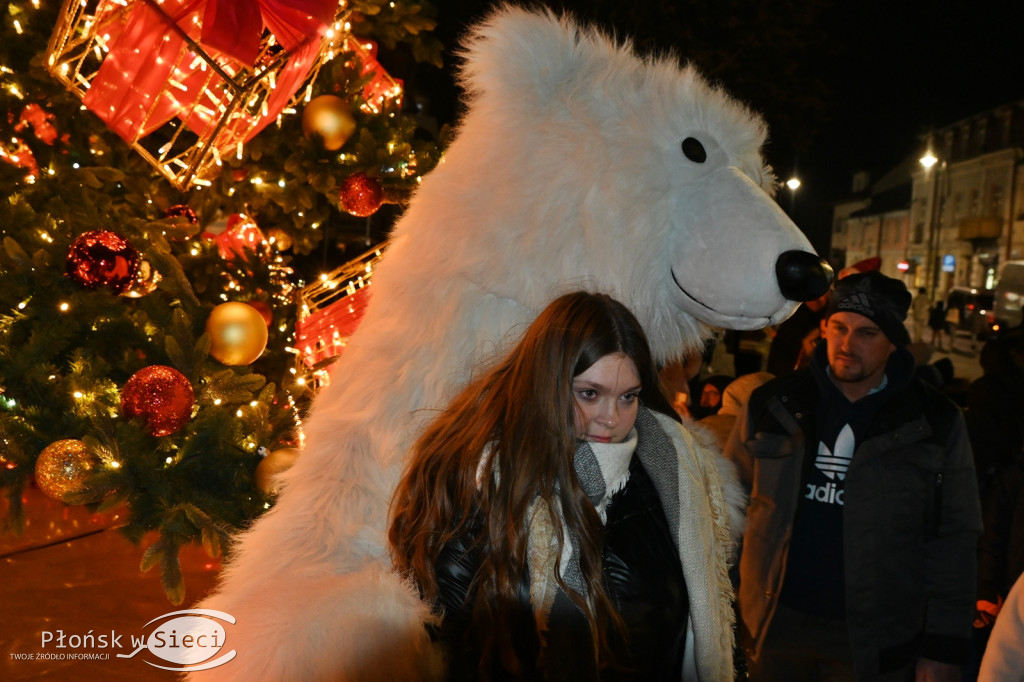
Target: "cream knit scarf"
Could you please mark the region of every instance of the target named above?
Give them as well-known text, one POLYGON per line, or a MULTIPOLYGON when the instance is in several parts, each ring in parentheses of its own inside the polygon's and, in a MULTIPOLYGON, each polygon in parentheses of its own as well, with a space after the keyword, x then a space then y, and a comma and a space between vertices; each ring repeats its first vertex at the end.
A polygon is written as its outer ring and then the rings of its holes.
MULTIPOLYGON (((629 478, 629 465, 635 452, 660 492, 667 490, 678 490, 675 447, 650 411, 641 407, 633 430, 623 443, 606 444, 581 441, 577 446, 574 463, 575 470, 586 495, 594 505, 604 523, 607 519, 607 508, 611 497, 625 486, 629 478)), ((540 634, 547 630, 547 620, 559 588, 555 576, 557 544, 550 508, 539 499, 532 505, 529 516, 528 554, 531 602, 540 634)), ((559 573, 566 585, 579 594, 586 594, 579 563, 578 537, 569 537, 563 545, 560 558, 559 573)), ((678 510, 665 509, 674 537, 678 523, 678 510)))

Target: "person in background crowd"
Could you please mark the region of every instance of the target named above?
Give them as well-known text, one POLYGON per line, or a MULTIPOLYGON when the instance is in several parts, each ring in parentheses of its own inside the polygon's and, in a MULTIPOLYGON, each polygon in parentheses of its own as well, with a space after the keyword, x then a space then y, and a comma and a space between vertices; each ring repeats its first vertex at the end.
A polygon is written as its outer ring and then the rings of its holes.
POLYGON ((1024 575, 1014 584, 994 625, 979 671, 978 682, 1024 682, 1024 575))
POLYGON ((948 332, 947 311, 945 301, 939 299, 930 310, 928 320, 928 326, 932 331, 931 344, 938 350, 943 350, 943 338, 948 332))
POLYGON ((723 393, 721 406, 717 413, 706 416, 699 421, 701 425, 711 431, 719 448, 724 450, 726 443, 738 417, 741 413, 753 390, 773 379, 772 375, 766 372, 758 372, 740 376, 728 383, 723 393))
POLYGON ((1024 682, 1024 575, 1014 585, 995 622, 984 656, 981 660, 981 669, 978 673, 978 682, 1024 682))
POLYGON ((983 375, 971 383, 968 389, 965 416, 974 454, 983 504, 988 499, 990 491, 1002 472, 1009 467, 1024 450, 1024 328, 1012 328, 986 343, 979 356, 983 375))
POLYGON ((914 332, 913 338, 914 342, 919 343, 923 341, 924 330, 928 327, 928 323, 930 310, 930 306, 925 287, 919 287, 917 293, 914 297, 912 303, 912 316, 914 332))
POLYGON ((776 333, 771 342, 765 368, 766 371, 774 376, 783 376, 796 371, 807 356, 807 340, 815 341, 819 334, 821 318, 827 304, 831 289, 819 298, 801 304, 793 315, 778 326, 776 333))
POLYGON ((960 667, 970 656, 976 573, 976 545, 981 526, 977 486, 967 434, 959 409, 939 392, 914 378, 914 360, 904 347, 910 339, 903 324, 912 298, 903 283, 875 272, 851 275, 838 282, 827 307, 821 338, 809 368, 772 381, 753 392, 729 439, 725 455, 736 462, 751 493, 739 567, 739 634, 747 654, 751 680, 907 680, 960 682, 960 667))
POLYGON ((697 394, 699 397, 697 406, 691 410, 693 418, 700 419, 718 412, 722 405, 723 391, 734 378, 730 376, 720 375, 713 375, 700 382, 697 394))
POLYGON ((974 455, 984 513, 984 529, 979 545, 978 597, 975 627, 977 656, 986 650, 986 640, 1011 588, 1024 571, 1024 328, 1011 328, 986 343, 981 354, 983 375, 969 385, 965 417, 974 455))

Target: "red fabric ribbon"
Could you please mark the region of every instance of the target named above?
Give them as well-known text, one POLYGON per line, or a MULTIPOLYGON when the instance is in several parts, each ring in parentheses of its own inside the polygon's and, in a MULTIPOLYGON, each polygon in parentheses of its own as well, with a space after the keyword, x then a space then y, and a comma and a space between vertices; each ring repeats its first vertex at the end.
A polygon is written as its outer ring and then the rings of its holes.
POLYGON ((246 64, 253 64, 259 53, 262 32, 265 27, 274 35, 278 43, 287 50, 291 50, 332 22, 339 4, 338 0, 207 0, 203 20, 201 41, 203 45, 235 58, 246 64))
MULTIPOLYGON (((231 5, 233 0, 222 0, 206 3, 202 0, 166 0, 158 9, 145 2, 135 2, 123 12, 116 12, 100 19, 101 30, 109 36, 109 52, 83 99, 84 104, 130 144, 147 135, 177 116, 203 140, 209 140, 219 121, 219 105, 208 92, 222 82, 217 74, 197 68, 195 57, 171 25, 176 24, 194 40, 204 41, 194 17, 207 11, 210 4, 231 5)), ((291 31, 284 40, 275 32, 279 41, 288 40, 294 50, 277 75, 277 86, 268 99, 266 113, 254 120, 246 116, 233 119, 225 130, 237 132, 248 141, 275 119, 308 74, 319 52, 319 40, 291 31)), ((291 5, 311 4, 330 5, 332 18, 336 0, 292 0, 291 5)), ((256 28, 257 51, 261 29, 256 28)), ((260 7, 271 0, 258 0, 260 7)))

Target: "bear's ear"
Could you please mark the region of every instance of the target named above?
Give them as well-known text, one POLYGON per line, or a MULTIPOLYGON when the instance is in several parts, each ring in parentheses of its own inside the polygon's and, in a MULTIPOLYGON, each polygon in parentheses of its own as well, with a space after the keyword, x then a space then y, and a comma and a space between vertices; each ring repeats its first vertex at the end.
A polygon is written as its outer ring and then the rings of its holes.
POLYGON ((496 94, 503 102, 521 103, 529 107, 541 106, 571 94, 586 83, 601 83, 601 72, 639 67, 642 61, 634 55, 628 45, 620 45, 593 29, 580 27, 572 18, 555 16, 551 10, 533 11, 510 5, 500 7, 472 29, 464 43, 460 54, 465 60, 460 72, 462 84, 471 99, 486 98, 496 94))

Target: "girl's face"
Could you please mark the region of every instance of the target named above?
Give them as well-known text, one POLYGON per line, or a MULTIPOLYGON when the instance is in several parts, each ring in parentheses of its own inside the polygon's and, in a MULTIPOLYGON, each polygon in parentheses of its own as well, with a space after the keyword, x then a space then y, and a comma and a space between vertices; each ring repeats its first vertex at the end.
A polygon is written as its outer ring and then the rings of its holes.
POLYGON ((636 420, 641 383, 635 363, 623 353, 614 353, 602 357, 585 371, 573 378, 572 388, 576 406, 576 423, 577 437, 586 441, 606 443, 620 443, 627 438, 636 420))

